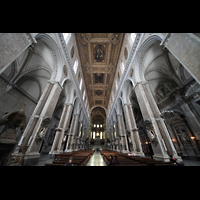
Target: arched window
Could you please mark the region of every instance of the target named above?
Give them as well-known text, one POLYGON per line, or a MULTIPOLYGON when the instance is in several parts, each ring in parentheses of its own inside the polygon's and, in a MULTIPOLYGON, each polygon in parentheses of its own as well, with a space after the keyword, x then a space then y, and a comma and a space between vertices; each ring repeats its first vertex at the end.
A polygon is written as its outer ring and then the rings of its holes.
POLYGON ((122 60, 121 61, 121 70, 122 74, 124 70, 124 64, 122 60))
POLYGON ((78 66, 78 61, 77 58, 74 64, 74 67, 73 68, 75 73, 76 73, 78 66))
POLYGON ((83 101, 85 97, 85 91, 84 89, 83 96, 83 101))
POLYGON ((71 33, 63 33, 64 39, 66 43, 67 44, 71 36, 71 33))
POLYGON ((81 91, 82 83, 82 79, 81 77, 80 85, 79 86, 81 91))
POLYGON ((136 37, 136 33, 131 33, 131 38, 134 44, 134 42, 136 37))

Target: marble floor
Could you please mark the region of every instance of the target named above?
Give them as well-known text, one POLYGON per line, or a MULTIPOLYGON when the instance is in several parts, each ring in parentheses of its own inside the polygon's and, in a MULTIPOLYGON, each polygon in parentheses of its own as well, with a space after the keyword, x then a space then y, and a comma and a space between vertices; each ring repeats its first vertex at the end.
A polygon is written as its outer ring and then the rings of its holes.
POLYGON ((90 159, 86 166, 107 166, 104 160, 103 159, 103 158, 100 152, 96 152, 96 150, 90 159))

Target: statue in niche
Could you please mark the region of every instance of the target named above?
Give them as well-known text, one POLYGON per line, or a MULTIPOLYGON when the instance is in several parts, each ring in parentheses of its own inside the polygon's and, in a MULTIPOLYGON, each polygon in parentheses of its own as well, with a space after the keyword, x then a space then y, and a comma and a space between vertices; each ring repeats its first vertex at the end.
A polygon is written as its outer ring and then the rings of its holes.
POLYGON ((157 140, 157 136, 154 129, 153 125, 149 120, 145 120, 144 123, 145 125, 147 130, 147 134, 151 142, 154 146, 157 146, 158 141, 157 140))
POLYGON ((54 125, 54 129, 53 127, 50 131, 50 134, 48 140, 48 145, 52 145, 53 144, 54 136, 55 138, 56 129, 57 125, 54 125))
POLYGON ((26 105, 25 103, 24 106, 21 110, 12 112, 6 113, 5 114, 0 120, 0 125, 4 125, 5 126, 4 131, 1 135, 0 138, 1 139, 11 140, 15 141, 16 138, 15 137, 16 128, 20 128, 21 130, 25 127, 26 123, 26 117, 24 111, 24 109, 26 105))
POLYGON ((45 118, 42 122, 38 132, 37 133, 36 142, 38 142, 38 143, 42 141, 44 138, 46 134, 47 129, 50 122, 51 121, 50 118, 45 118))
POLYGON ((178 134, 181 138, 184 144, 189 145, 190 145, 190 140, 185 130, 183 129, 178 129, 177 132, 178 134))

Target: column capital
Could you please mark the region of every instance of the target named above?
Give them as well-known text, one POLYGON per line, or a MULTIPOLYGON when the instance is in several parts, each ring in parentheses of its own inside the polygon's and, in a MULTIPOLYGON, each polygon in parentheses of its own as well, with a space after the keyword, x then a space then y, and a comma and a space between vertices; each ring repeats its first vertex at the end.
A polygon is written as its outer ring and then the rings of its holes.
POLYGON ((64 102, 66 103, 62 104, 65 105, 74 107, 75 106, 71 103, 64 102))
POLYGON ((140 81, 142 82, 137 82, 134 88, 134 89, 139 85, 148 85, 149 84, 148 81, 140 81))
POLYGON ((61 90, 63 89, 63 88, 60 83, 60 82, 53 80, 48 80, 47 83, 51 83, 55 85, 56 84, 58 84, 61 90))
POLYGON ((122 107, 129 106, 133 105, 131 104, 125 103, 127 104, 123 104, 122 107))

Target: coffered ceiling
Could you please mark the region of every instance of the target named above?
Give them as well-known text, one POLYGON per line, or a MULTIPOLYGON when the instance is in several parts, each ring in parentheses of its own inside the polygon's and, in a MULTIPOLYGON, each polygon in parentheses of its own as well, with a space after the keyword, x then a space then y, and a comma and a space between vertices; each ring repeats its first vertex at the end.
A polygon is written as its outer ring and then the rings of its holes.
POLYGON ((75 35, 78 48, 79 54, 81 61, 82 70, 84 75, 85 84, 87 88, 86 89, 88 96, 90 108, 94 106, 102 106, 107 108, 112 86, 115 73, 124 37, 124 33, 76 33, 75 35))

